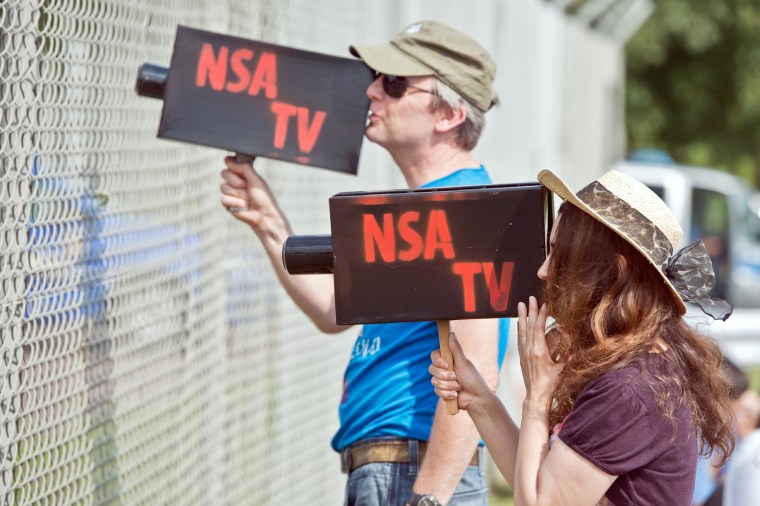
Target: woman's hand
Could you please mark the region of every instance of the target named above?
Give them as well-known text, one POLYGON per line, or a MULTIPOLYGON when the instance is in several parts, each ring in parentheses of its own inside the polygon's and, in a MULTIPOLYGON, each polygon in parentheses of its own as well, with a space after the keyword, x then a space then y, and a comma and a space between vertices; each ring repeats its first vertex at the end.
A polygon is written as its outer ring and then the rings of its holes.
POLYGON ((459 409, 465 410, 472 409, 480 402, 494 393, 471 361, 467 359, 459 342, 454 333, 451 333, 449 339, 453 360, 453 372, 450 364, 446 363, 438 349, 431 354, 432 365, 428 368, 432 377, 431 382, 435 388, 435 393, 444 400, 456 399, 459 409))
POLYGON ((551 357, 546 335, 547 307, 544 303, 539 310, 536 298, 530 296, 528 307, 522 302, 518 304, 518 348, 522 372, 526 388, 526 402, 542 409, 548 409, 548 403, 555 386, 558 376, 564 367, 565 361, 555 363, 551 357))

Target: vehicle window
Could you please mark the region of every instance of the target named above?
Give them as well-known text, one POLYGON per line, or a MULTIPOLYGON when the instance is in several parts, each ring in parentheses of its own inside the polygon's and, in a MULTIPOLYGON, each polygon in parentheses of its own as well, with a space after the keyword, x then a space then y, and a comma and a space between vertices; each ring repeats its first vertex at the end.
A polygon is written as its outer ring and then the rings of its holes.
POLYGON ((661 186, 651 185, 647 185, 658 197, 664 201, 666 201, 665 196, 665 191, 663 187, 661 186))
POLYGON ((748 205, 744 213, 746 213, 744 223, 746 232, 749 237, 755 242, 760 242, 760 216, 754 212, 748 205))
POLYGON ((695 188, 692 195, 691 232, 690 243, 701 238, 711 258, 716 277, 716 284, 711 295, 722 298, 726 297, 726 284, 730 275, 729 256, 729 208, 726 195, 714 191, 695 188))
POLYGON ((692 240, 713 236, 724 238, 728 237, 729 223, 729 215, 727 198, 725 194, 709 190, 695 188, 693 191, 692 202, 692 221, 691 225, 692 235, 692 240))

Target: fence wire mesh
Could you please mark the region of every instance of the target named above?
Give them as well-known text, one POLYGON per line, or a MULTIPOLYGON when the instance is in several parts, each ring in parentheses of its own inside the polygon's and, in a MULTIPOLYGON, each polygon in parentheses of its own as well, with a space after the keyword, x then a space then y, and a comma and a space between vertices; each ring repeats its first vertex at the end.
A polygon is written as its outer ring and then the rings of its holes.
MULTIPOLYGON (((336 427, 342 373, 355 333, 321 337, 283 293, 251 231, 233 221, 218 204, 222 152, 155 139, 162 103, 136 96, 133 87, 137 67, 145 61, 168 66, 177 23, 345 56, 349 42, 384 40, 412 17, 427 17, 401 0, 366 4, 352 0, 0 0, 0 355, 0 504, 279 504, 306 501, 334 505, 343 499, 338 459, 327 445, 336 427)), ((329 233, 327 198, 338 191, 405 186, 380 148, 364 145, 360 178, 262 160, 256 162, 299 233, 329 233)), ((480 21, 505 12, 497 1, 482 2, 478 10, 461 2, 424 2, 426 10, 464 21, 474 33, 480 21)), ((535 166, 521 172, 532 178, 535 166)), ((494 24, 486 31, 497 40, 494 24)))

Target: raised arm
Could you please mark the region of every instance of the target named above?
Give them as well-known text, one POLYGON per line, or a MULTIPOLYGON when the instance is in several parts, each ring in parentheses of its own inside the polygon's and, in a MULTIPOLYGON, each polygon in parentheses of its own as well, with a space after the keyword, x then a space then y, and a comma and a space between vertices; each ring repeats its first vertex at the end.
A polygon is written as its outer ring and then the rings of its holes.
POLYGON ((563 504, 586 505, 591 506, 597 504, 617 477, 604 472, 556 438, 551 449, 549 443, 550 428, 548 421, 549 400, 560 372, 564 366, 563 362, 555 363, 551 358, 545 335, 547 312, 545 304, 539 309, 536 299, 531 296, 527 307, 521 302, 518 306, 518 345, 521 367, 526 386, 526 398, 523 405, 515 472, 515 502, 525 506, 563 504))
POLYGON ((508 482, 515 490, 516 502, 524 506, 563 504, 595 505, 615 480, 616 476, 605 473, 557 438, 550 450, 547 401, 563 364, 555 364, 550 358, 544 334, 546 313, 538 308, 535 298, 531 298, 529 310, 523 303, 519 305, 518 342, 524 379, 526 383, 527 396, 523 406, 521 425, 519 430, 501 402, 470 360, 456 336, 451 336, 450 343, 454 363, 453 368, 442 359, 439 351, 433 352, 430 370, 435 391, 442 399, 457 399, 460 409, 467 410, 498 468, 508 482))
POLYGON ((231 157, 226 157, 225 162, 227 168, 220 173, 224 181, 221 187, 221 203, 238 220, 249 225, 261 242, 281 283, 291 298, 322 332, 333 333, 341 331, 348 327, 336 325, 334 288, 332 275, 314 275, 292 276, 285 269, 282 263, 282 248, 285 241, 293 232, 285 216, 279 207, 275 198, 265 181, 254 170, 250 162, 238 163, 231 157))

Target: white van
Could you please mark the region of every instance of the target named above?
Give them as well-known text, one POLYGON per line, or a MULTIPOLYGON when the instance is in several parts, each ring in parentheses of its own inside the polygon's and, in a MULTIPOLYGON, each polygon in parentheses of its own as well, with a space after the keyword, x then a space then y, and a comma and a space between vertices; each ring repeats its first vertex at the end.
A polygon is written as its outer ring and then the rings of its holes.
POLYGON ((662 198, 673 211, 684 230, 683 246, 699 239, 703 240, 711 256, 717 279, 712 295, 728 300, 737 308, 745 307, 760 308, 760 217, 750 206, 750 189, 741 179, 720 171, 670 164, 661 164, 621 162, 615 168, 643 182, 662 198))

